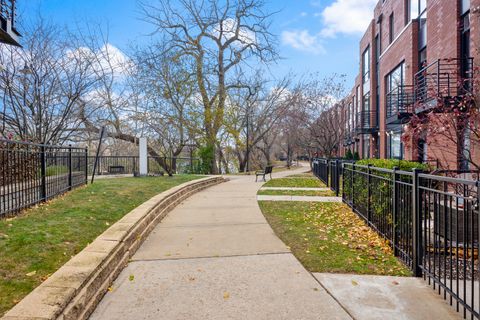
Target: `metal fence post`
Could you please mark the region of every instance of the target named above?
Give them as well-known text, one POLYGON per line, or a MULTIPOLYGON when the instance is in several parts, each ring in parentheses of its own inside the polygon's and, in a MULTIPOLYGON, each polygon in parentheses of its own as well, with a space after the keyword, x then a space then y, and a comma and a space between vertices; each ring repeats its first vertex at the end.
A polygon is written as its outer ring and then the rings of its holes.
POLYGON ((397 204, 398 200, 397 189, 397 171, 399 168, 395 166, 394 168, 393 166, 393 171, 392 180, 393 180, 392 193, 392 243, 394 254, 396 257, 398 255, 397 242, 398 242, 397 235, 398 206, 397 204))
POLYGON ((71 190, 72 188, 72 147, 70 144, 68 147, 68 190, 71 190))
POLYGON ((420 200, 421 196, 420 192, 419 177, 421 170, 415 168, 413 171, 413 186, 412 195, 413 199, 412 204, 412 212, 413 246, 413 257, 412 261, 413 273, 415 277, 422 277, 422 271, 420 267, 422 256, 421 240, 422 232, 421 218, 420 205, 420 200))
POLYGON ((330 177, 331 176, 330 173, 330 160, 327 159, 326 162, 326 177, 327 187, 330 187, 331 186, 330 177))
POLYGON ((352 200, 351 198, 352 208, 354 212, 355 210, 354 191, 354 184, 355 178, 354 180, 355 170, 355 163, 352 164, 351 181, 351 194, 352 200))
POLYGON ((368 164, 367 167, 367 221, 370 226, 371 223, 371 164, 368 164))
POLYGON ((85 150, 85 157, 84 155, 85 159, 85 184, 88 185, 88 147, 86 147, 85 150))
POLYGON ((41 182, 40 197, 42 201, 46 201, 47 199, 47 193, 46 188, 47 190, 46 183, 46 149, 44 144, 42 144, 40 148, 41 174, 41 182))
POLYGON ((340 186, 339 187, 340 181, 339 183, 340 171, 340 166, 339 168, 340 161, 337 159, 335 163, 335 190, 337 198, 339 196, 339 192, 340 186))

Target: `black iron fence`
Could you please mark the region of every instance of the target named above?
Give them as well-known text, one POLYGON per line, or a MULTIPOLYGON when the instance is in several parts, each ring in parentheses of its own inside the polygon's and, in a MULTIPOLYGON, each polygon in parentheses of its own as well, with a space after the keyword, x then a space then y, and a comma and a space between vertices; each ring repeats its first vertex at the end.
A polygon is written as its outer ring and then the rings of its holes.
POLYGON ((337 197, 341 193, 342 187, 341 180, 342 182, 343 163, 353 163, 353 160, 335 159, 330 159, 318 158, 313 160, 312 167, 313 173, 333 191, 335 192, 337 197))
POLYGON ((371 227, 388 240, 396 255, 411 269, 415 276, 422 276, 459 311, 463 312, 464 317, 479 318, 480 313, 479 258, 479 223, 480 181, 426 174, 418 170, 411 171, 392 170, 343 162, 340 169, 338 160, 316 159, 313 163, 313 173, 337 192, 341 191, 343 201, 353 209, 371 227), (326 170, 330 172, 328 177, 317 174, 326 170), (334 181, 341 181, 341 186, 334 181))
POLYGON ((23 209, 52 198, 76 187, 87 183, 87 150, 82 148, 38 144, 0 140, 0 218, 15 215, 23 209))
MULTIPOLYGON (((162 175, 166 172, 160 163, 165 163, 170 168, 172 168, 173 173, 179 174, 200 173, 201 169, 201 160, 197 158, 175 157, 158 157, 148 156, 148 173, 154 175, 162 175)), ((100 175, 135 174, 139 172, 139 156, 99 156, 95 174, 100 175)), ((93 172, 95 160, 95 156, 88 156, 88 172, 90 176, 93 172)))

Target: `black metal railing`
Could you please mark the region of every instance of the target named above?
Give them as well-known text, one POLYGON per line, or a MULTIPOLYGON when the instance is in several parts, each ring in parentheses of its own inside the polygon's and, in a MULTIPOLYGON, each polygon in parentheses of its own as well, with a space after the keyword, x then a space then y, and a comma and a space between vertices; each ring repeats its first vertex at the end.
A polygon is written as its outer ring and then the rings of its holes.
POLYGON ((329 160, 327 159, 323 159, 317 158, 312 161, 312 171, 316 177, 317 177, 328 186, 329 174, 329 170, 328 166, 329 160))
POLYGON ((473 77, 473 58, 464 58, 462 59, 439 59, 424 68, 417 73, 414 78, 415 84, 415 101, 423 104, 440 99, 452 99, 463 96, 468 92, 472 85, 473 77))
POLYGON ((316 177, 320 179, 325 185, 335 192, 336 196, 339 196, 342 188, 342 184, 341 182, 343 171, 342 163, 353 163, 353 160, 337 159, 333 159, 317 158, 312 161, 312 171, 316 177))
POLYGON ((37 144, 22 142, 16 142, 8 140, 0 140, 0 218, 14 215, 25 209, 38 203, 46 201, 78 186, 86 184, 87 180, 87 150, 82 148, 37 144))
POLYGON ((355 131, 358 134, 364 134, 371 133, 377 130, 378 130, 378 122, 377 115, 375 111, 367 110, 365 111, 361 111, 356 114, 355 131))
POLYGON ((416 169, 412 172, 379 168, 346 162, 342 163, 342 170, 338 166, 339 160, 315 159, 313 173, 325 171, 320 166, 334 168, 335 174, 330 170, 329 178, 319 178, 326 183, 330 183, 331 188, 341 191, 343 202, 350 206, 368 225, 388 240, 395 254, 411 269, 415 276, 422 276, 452 305, 466 317, 480 318, 479 253, 479 227, 480 181, 455 178, 424 173, 416 169), (335 183, 331 181, 341 181, 341 186, 335 183))
MULTIPOLYGON (((172 168, 172 172, 178 174, 195 173, 199 173, 201 169, 200 166, 201 161, 197 158, 177 157, 158 157, 148 156, 147 169, 148 173, 154 175, 158 175, 166 173, 161 163, 165 163, 170 168, 172 168)), ((139 173, 139 156, 99 156, 95 175, 107 175, 126 174, 133 175, 139 173)), ((95 160, 95 156, 88 156, 88 172, 90 176, 93 172, 95 160)))
POLYGON ((412 107, 415 102, 414 93, 414 87, 409 85, 405 85, 403 86, 399 86, 388 93, 386 97, 387 99, 386 112, 387 110, 387 119, 394 116, 400 117, 403 114, 407 114, 412 112, 412 107))

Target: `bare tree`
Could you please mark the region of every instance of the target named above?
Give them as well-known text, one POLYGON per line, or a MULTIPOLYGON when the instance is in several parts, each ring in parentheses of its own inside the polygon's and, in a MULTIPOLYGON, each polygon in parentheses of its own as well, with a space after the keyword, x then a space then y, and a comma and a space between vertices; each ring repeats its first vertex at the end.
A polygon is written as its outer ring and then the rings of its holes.
MULTIPOLYGON (((265 141, 264 138, 283 118, 287 114, 288 110, 292 105, 291 101, 292 97, 289 90, 291 82, 290 77, 286 77, 274 83, 269 82, 262 77, 258 73, 252 84, 247 89, 242 89, 232 90, 229 96, 229 104, 226 112, 225 121, 226 130, 229 132, 234 144, 240 172, 244 172, 248 170, 247 165, 250 155, 261 142, 265 141)), ((267 162, 271 161, 268 156, 267 162)))
POLYGON ((331 157, 336 156, 344 136, 344 123, 343 115, 344 101, 342 100, 345 95, 345 76, 336 74, 323 78, 318 77, 318 75, 310 75, 306 81, 301 81, 296 89, 297 100, 296 115, 297 121, 303 121, 303 135, 298 144, 308 151, 314 149, 320 156, 331 157))
MULTIPOLYGON (((227 97, 230 90, 236 88, 243 87, 243 79, 241 69, 254 60, 266 63, 276 60, 277 54, 274 44, 276 40, 269 30, 271 14, 265 12, 264 2, 260 0, 243 0, 222 2, 215 0, 196 1, 192 0, 178 0, 174 6, 169 0, 158 0, 156 5, 142 4, 145 19, 157 27, 156 31, 161 35, 161 39, 165 44, 165 49, 161 54, 168 54, 174 51, 178 57, 186 57, 193 63, 194 67, 193 73, 203 109, 202 111, 203 121, 204 139, 207 146, 214 154, 217 146, 217 136, 223 125, 227 97)), ((213 173, 218 172, 215 158, 210 166, 213 173)))
POLYGON ((18 139, 28 141, 50 143, 61 143, 69 139, 72 133, 80 124, 78 118, 74 116, 75 108, 81 97, 93 87, 97 80, 91 67, 91 61, 82 59, 75 55, 71 43, 72 38, 69 33, 39 18, 25 30, 24 49, 5 45, 0 48, 0 63, 3 67, 0 72, 0 88, 2 115, 0 133, 4 136, 13 135, 18 139))

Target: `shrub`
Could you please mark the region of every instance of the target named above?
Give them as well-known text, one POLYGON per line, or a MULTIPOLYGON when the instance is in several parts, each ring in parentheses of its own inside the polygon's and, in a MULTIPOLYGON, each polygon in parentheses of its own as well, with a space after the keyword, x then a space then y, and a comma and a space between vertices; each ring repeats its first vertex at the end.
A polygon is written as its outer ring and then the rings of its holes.
POLYGON ((429 165, 417 162, 405 160, 391 159, 364 159, 356 162, 356 164, 362 165, 366 165, 370 164, 374 167, 389 169, 394 169, 392 168, 397 167, 403 171, 413 171, 414 168, 420 169, 427 172, 432 171, 429 165))
POLYGON ((347 160, 353 160, 353 155, 350 149, 348 149, 346 153, 345 158, 347 160))
POLYGON ((55 165, 51 166, 46 167, 46 176, 52 176, 65 174, 69 172, 69 170, 67 166, 55 165))
POLYGON ((201 160, 200 169, 201 173, 206 174, 212 173, 213 169, 212 164, 215 158, 214 149, 212 145, 205 145, 207 146, 203 146, 197 151, 199 156, 201 160))
POLYGON ((360 159, 359 153, 356 151, 355 152, 353 155, 353 160, 355 160, 356 161, 360 159))

